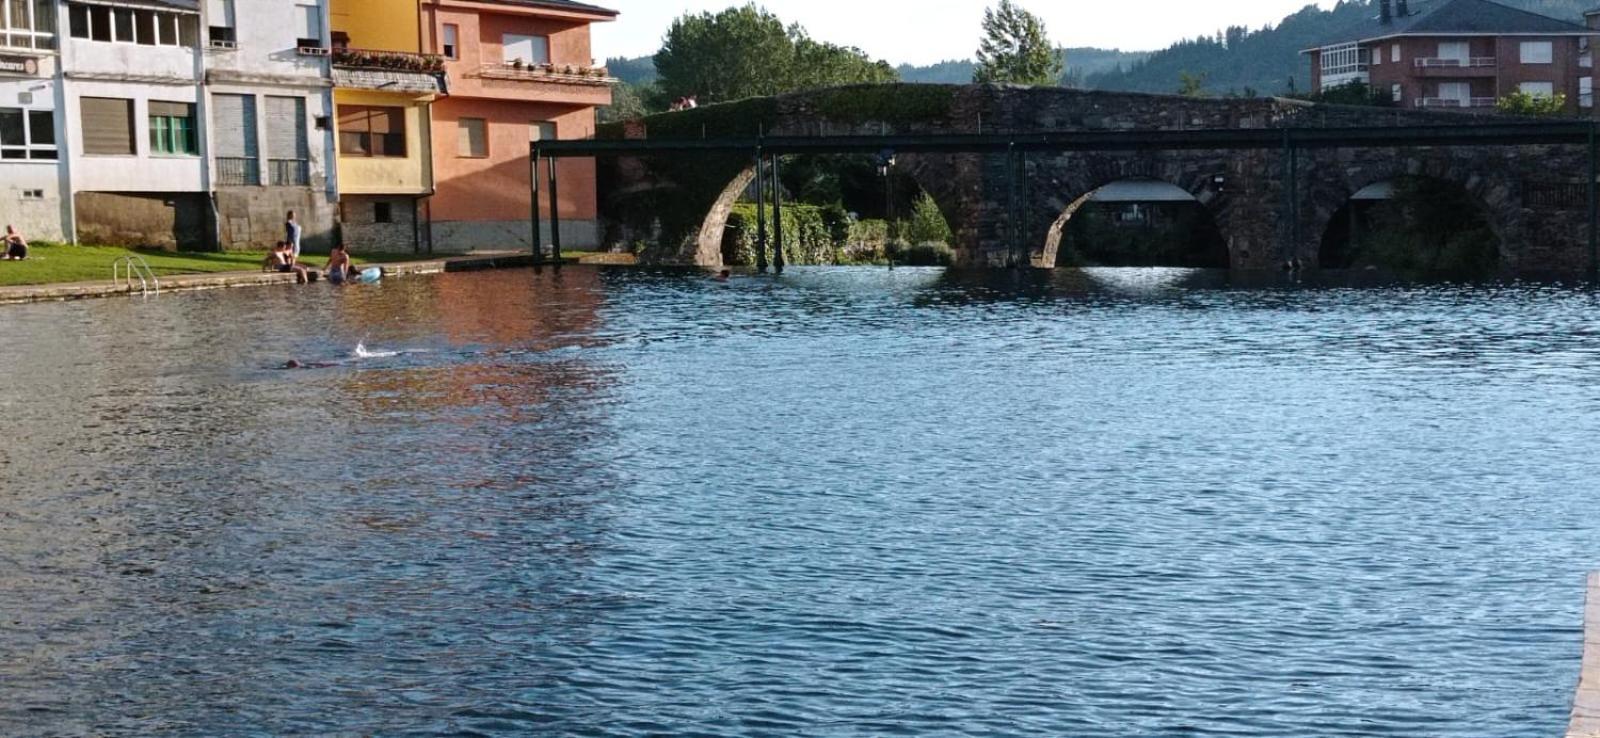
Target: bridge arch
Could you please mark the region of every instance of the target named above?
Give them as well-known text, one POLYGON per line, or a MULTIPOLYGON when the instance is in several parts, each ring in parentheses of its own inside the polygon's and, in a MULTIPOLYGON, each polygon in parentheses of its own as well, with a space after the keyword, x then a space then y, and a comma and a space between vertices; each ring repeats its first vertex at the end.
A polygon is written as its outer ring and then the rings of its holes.
POLYGON ((1492 259, 1495 272, 1516 261, 1514 237, 1522 220, 1516 182, 1478 170, 1469 170, 1445 157, 1416 157, 1401 159, 1391 157, 1389 161, 1344 168, 1339 177, 1314 176, 1311 242, 1299 246, 1301 262, 1323 269, 1377 268, 1381 259, 1408 261, 1407 254, 1383 256, 1373 251, 1384 246, 1381 233, 1373 229, 1393 230, 1399 215, 1383 204, 1394 202, 1395 193, 1422 191, 1456 215, 1450 222, 1450 233, 1463 234, 1480 227, 1492 241, 1492 254, 1487 245, 1479 249, 1481 259, 1492 259))
POLYGON ((1226 162, 1209 162, 1194 156, 1174 155, 1107 156, 1103 155, 1088 156, 1072 155, 1053 158, 1045 163, 1047 170, 1037 186, 1049 188, 1044 204, 1052 218, 1040 244, 1031 251, 1029 261, 1034 268, 1053 269, 1060 265, 1063 244, 1074 219, 1092 204, 1104 201, 1139 202, 1155 202, 1191 205, 1193 214, 1214 238, 1214 251, 1205 266, 1230 267, 1232 256, 1226 233, 1228 215, 1226 189, 1228 178, 1226 162))

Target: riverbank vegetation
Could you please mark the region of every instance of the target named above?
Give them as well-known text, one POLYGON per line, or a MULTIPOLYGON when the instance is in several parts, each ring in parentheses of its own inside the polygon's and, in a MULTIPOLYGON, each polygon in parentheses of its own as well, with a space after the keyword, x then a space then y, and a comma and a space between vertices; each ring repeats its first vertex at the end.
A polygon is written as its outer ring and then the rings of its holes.
MULTIPOLYGON (((802 203, 784 205, 782 216, 782 248, 786 263, 793 265, 902 264, 920 266, 947 266, 954 263, 955 253, 949 244, 951 231, 933 199, 925 193, 916 198, 908 218, 892 222, 882 219, 861 219, 837 203, 822 206, 802 203)), ((725 263, 734 266, 757 265, 756 246, 759 241, 760 219, 757 204, 741 201, 731 212, 724 231, 723 258, 725 263)), ((779 242, 774 210, 769 203, 765 210, 769 248, 774 250, 779 242)))
POLYGON ((1477 202, 1457 185, 1423 177, 1397 178, 1391 199, 1370 202, 1352 201, 1336 216, 1322 246, 1321 266, 1326 269, 1375 270, 1408 277, 1444 276, 1470 279, 1494 276, 1499 270, 1499 242, 1477 202))

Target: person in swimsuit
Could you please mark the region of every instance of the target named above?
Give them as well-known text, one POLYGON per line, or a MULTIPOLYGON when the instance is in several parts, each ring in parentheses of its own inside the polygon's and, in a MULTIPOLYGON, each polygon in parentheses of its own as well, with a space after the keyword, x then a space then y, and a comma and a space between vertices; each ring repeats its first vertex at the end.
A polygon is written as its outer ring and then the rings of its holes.
POLYGON ((338 244, 333 247, 326 266, 326 276, 329 282, 335 285, 341 285, 350 282, 353 275, 351 260, 347 250, 343 244, 338 244))
POLYGON ((286 242, 278 242, 273 250, 266 259, 265 268, 270 271, 295 274, 297 283, 304 284, 309 281, 309 270, 298 263, 293 253, 291 245, 286 242))

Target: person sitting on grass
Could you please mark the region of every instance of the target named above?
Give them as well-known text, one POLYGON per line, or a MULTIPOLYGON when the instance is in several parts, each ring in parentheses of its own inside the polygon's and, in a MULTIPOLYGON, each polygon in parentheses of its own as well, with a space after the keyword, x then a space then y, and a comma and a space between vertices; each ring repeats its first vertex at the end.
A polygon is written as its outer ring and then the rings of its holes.
POLYGON ((23 260, 28 259, 29 247, 24 237, 11 225, 6 225, 3 239, 4 251, 3 258, 7 260, 23 260))
POLYGON ((342 243, 334 246, 327 261, 325 273, 329 283, 336 285, 342 285, 351 281, 353 266, 348 251, 342 243))
POLYGON ((292 245, 287 242, 279 241, 265 261, 264 269, 284 273, 294 273, 297 284, 306 284, 309 280, 309 271, 305 266, 298 264, 292 249, 292 245))

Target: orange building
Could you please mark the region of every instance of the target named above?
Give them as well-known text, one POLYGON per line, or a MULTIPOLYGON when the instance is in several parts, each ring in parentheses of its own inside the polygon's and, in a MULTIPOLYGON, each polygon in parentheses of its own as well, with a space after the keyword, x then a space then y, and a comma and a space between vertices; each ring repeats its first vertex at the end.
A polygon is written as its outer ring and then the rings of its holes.
MULTIPOLYGON (((596 108, 611 104, 614 79, 592 59, 590 24, 615 20, 616 11, 567 0, 421 0, 424 51, 444 56, 450 94, 432 105, 432 127, 435 191, 429 202, 434 248, 443 251, 531 248, 529 150, 533 139, 583 139, 594 135, 596 108)), ((599 245, 594 163, 586 160, 564 160, 558 165, 562 245, 578 249, 599 245)), ((548 214, 547 187, 541 187, 541 206, 548 214)), ((544 218, 544 243, 549 243, 549 220, 544 218)))

